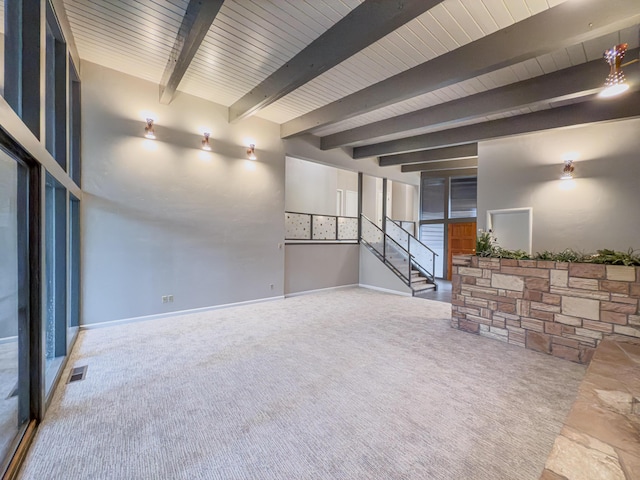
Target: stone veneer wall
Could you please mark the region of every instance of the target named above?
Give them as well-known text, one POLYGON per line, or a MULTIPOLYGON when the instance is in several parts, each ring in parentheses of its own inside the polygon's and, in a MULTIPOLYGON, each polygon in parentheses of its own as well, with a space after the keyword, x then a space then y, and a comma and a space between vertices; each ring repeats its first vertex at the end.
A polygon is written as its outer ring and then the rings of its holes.
POLYGON ((640 267, 633 267, 545 261, 486 258, 471 256, 456 256, 453 261, 452 284, 452 327, 584 364, 589 363, 600 340, 610 333, 640 338, 640 316, 638 310, 640 295, 640 267))

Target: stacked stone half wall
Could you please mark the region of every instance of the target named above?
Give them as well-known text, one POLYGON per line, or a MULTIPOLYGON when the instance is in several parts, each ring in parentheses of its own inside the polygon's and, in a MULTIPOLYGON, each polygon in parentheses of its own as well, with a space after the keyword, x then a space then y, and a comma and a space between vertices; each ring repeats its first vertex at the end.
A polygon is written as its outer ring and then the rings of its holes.
POLYGON ((595 348, 605 336, 613 334, 640 337, 640 316, 638 310, 640 295, 640 267, 634 267, 542 261, 487 258, 472 256, 456 256, 453 261, 452 284, 452 327, 556 356, 568 360, 586 364, 591 360, 595 348))

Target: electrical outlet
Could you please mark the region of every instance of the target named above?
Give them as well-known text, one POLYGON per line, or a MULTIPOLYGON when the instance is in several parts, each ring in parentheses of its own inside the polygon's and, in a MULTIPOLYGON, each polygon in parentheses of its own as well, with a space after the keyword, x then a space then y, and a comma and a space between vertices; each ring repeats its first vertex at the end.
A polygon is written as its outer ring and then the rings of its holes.
POLYGON ((164 295, 163 297, 162 295, 162 303, 168 303, 169 299, 168 301, 168 296, 164 295))
POLYGON ((174 300, 174 296, 172 295, 168 295, 168 302, 173 302, 174 300))

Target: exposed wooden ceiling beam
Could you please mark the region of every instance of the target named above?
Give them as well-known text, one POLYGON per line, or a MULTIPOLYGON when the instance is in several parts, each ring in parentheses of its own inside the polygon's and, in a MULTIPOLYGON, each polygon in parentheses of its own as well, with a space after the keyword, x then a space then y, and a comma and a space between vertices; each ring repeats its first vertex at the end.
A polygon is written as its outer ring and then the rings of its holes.
POLYGON ((201 44, 223 3, 223 0, 190 0, 177 35, 172 51, 164 71, 160 85, 160 103, 169 104, 172 100, 179 85, 184 75, 201 44))
POLYGON ((640 6, 637 0, 582 0, 578 1, 568 1, 480 39, 361 90, 285 123, 281 125, 281 137, 286 138, 308 132, 312 129, 330 124, 368 112, 478 76, 493 70, 508 66, 628 27, 640 23, 640 6))
POLYGON ((431 172, 447 170, 455 170, 473 168, 477 168, 478 164, 477 156, 476 158, 475 158, 441 161, 430 162, 414 164, 402 165, 401 170, 403 173, 408 172, 418 172, 427 171, 431 172))
POLYGON ((422 172, 423 175, 429 177, 444 177, 467 176, 473 176, 477 175, 477 166, 476 168, 460 169, 445 170, 435 171, 428 171, 422 172))
POLYGON ((431 149, 486 140, 501 137, 569 126, 636 117, 640 116, 640 91, 635 91, 614 99, 599 99, 537 112, 440 131, 397 140, 354 148, 353 159, 431 149))
POLYGON ((379 158, 379 166, 384 167, 389 166, 438 161, 477 157, 478 153, 477 142, 464 145, 459 145, 451 147, 442 148, 389 156, 383 156, 379 158))
POLYGON ((258 85, 229 107, 229 121, 234 122, 253 114, 269 105, 375 42, 442 2, 444 0, 405 0, 399 1, 377 0, 366 0, 348 14, 258 85))
MULTIPOLYGON (((593 94, 603 86, 603 80, 610 69, 602 59, 592 61, 558 71, 455 100, 330 135, 321 138, 321 148, 325 150, 345 146, 356 146, 364 142, 387 136, 421 128, 445 126, 457 122, 513 110, 537 104, 555 102, 577 97, 593 94)), ((636 48, 627 52, 627 58, 637 58, 640 50, 636 48)))

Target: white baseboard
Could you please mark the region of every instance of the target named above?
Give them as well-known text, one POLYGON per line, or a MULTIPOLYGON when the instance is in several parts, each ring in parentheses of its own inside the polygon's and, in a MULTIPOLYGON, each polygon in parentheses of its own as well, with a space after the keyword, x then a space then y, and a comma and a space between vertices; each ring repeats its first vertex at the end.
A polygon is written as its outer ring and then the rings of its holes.
POLYGON ((378 291, 397 295, 404 296, 412 297, 412 294, 408 292, 403 292, 399 291, 375 286, 364 284, 358 284, 359 287, 378 291))
POLYGON ((310 290, 285 294, 285 298, 287 298, 305 295, 316 293, 349 288, 358 287, 360 284, 350 284, 346 285, 343 285, 331 287, 310 290))
POLYGON ((174 316, 196 313, 226 308, 253 304, 284 299, 284 296, 276 296, 258 299, 212 306, 163 313, 122 319, 104 322, 89 324, 84 324, 80 326, 80 330, 85 330, 101 328, 114 326, 150 320, 154 320, 174 316))

